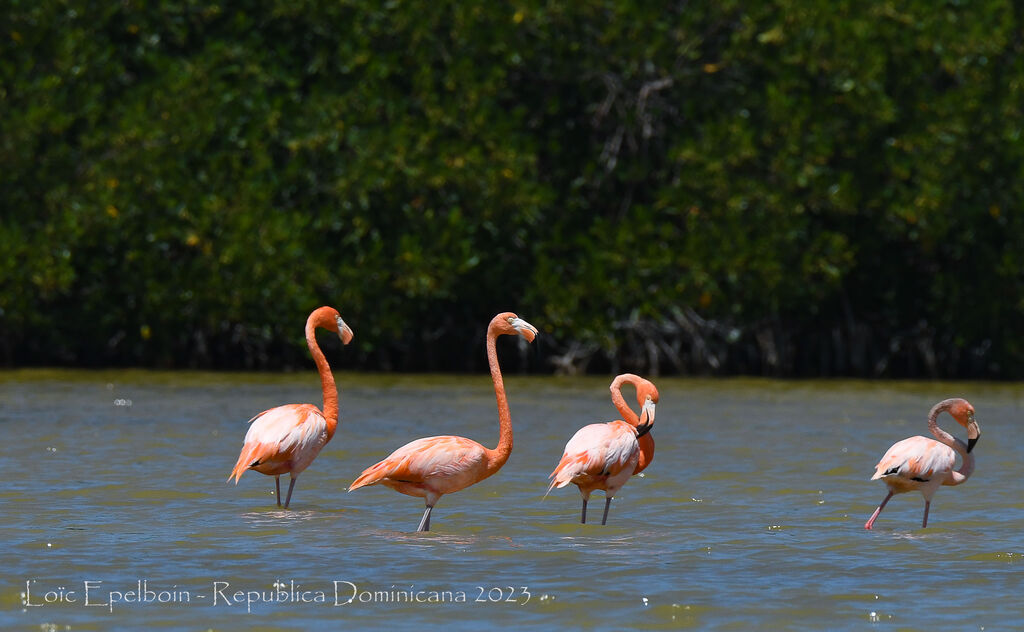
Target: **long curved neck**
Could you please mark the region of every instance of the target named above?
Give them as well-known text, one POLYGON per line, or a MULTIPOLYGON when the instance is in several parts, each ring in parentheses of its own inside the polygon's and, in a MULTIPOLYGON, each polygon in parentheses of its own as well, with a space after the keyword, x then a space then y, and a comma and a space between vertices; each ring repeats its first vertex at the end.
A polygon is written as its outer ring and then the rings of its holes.
POLYGON ((338 398, 336 384, 329 365, 317 342, 315 334, 316 323, 312 316, 307 322, 305 330, 306 341, 318 370, 321 379, 323 399, 323 412, 326 419, 328 440, 332 437, 336 429, 338 418, 338 398))
POLYGON ((493 473, 503 466, 510 456, 513 445, 513 433, 509 408, 496 351, 496 340, 497 334, 489 327, 486 340, 487 356, 496 396, 499 418, 499 441, 495 450, 487 450, 488 471, 493 473))
POLYGON ((966 444, 962 441, 939 427, 937 423, 937 419, 940 413, 948 409, 947 402, 941 402, 931 410, 928 420, 929 429, 936 439, 950 447, 961 456, 962 462, 960 469, 950 473, 949 478, 943 484, 950 485, 959 485, 966 481, 975 469, 975 459, 973 454, 968 453, 966 444))
POLYGON ((639 415, 631 409, 621 392, 621 387, 623 383, 630 383, 635 385, 630 374, 624 374, 616 377, 611 384, 610 388, 612 403, 622 416, 623 420, 635 427, 639 424, 639 415))

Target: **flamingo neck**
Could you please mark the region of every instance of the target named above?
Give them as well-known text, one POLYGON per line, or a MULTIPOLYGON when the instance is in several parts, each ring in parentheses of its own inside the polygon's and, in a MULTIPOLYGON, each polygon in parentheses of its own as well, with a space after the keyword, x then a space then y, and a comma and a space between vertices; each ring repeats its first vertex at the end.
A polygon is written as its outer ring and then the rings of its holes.
POLYGON ((318 322, 311 316, 306 325, 305 331, 306 341, 319 373, 321 381, 323 398, 323 412, 326 420, 328 440, 332 437, 336 429, 338 418, 338 398, 336 384, 329 365, 316 340, 315 332, 318 322))
POLYGON ((639 450, 639 456, 637 465, 633 475, 638 474, 644 470, 650 463, 653 459, 655 445, 651 433, 647 433, 637 439, 639 450))
POLYGON ((496 350, 496 342, 497 334, 489 326, 486 343, 488 361, 496 396, 499 419, 499 441, 495 450, 487 450, 488 471, 492 473, 501 468, 509 458, 513 445, 513 433, 509 408, 496 350))
MULTIPOLYGON (((632 374, 621 374, 614 379, 610 387, 612 403, 622 416, 623 420, 635 427, 639 425, 639 415, 629 406, 621 392, 622 384, 627 383, 631 384, 635 387, 638 383, 636 377, 632 374)), ((653 459, 654 449, 654 440, 649 432, 638 437, 639 457, 634 474, 638 474, 644 470, 653 459)))
POLYGON ((639 424, 639 415, 631 409, 621 392, 621 387, 623 383, 636 384, 631 374, 623 374, 616 377, 613 381, 610 387, 611 397, 612 403, 622 416, 623 420, 635 427, 639 424))
POLYGON ((937 440, 952 448, 962 459, 961 468, 951 473, 946 485, 957 485, 965 482, 975 469, 975 459, 973 453, 968 453, 966 443, 940 428, 937 423, 937 419, 941 412, 948 410, 953 400, 945 400, 932 408, 928 420, 929 429, 937 440))

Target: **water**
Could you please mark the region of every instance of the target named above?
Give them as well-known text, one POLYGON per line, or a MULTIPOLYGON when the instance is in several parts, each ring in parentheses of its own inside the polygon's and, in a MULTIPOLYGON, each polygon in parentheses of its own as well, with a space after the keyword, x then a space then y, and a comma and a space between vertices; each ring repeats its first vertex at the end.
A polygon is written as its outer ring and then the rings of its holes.
MULTIPOLYGON (((0 628, 63 630, 133 629, 303 630, 325 625, 412 630, 444 626, 453 632, 509 623, 517 628, 660 629, 1007 629, 1024 623, 1024 499, 1021 495, 1020 425, 1024 396, 1021 385, 660 379, 654 463, 614 499, 608 526, 577 524, 581 499, 573 486, 544 496, 547 478, 567 440, 580 425, 617 418, 608 398, 608 379, 506 378, 515 433, 515 450, 503 470, 483 483, 440 500, 428 534, 414 534, 424 503, 380 486, 345 492, 360 471, 410 439, 436 434, 460 434, 493 447, 497 441, 497 416, 489 377, 403 377, 338 374, 342 419, 338 434, 298 481, 290 512, 275 508, 272 479, 249 471, 237 486, 226 484, 251 415, 281 403, 321 401, 315 374, 255 375, 190 373, 17 371, 0 373, 0 425, 4 438, 0 566, 0 628), (938 399, 960 395, 974 403, 982 430, 976 471, 966 485, 937 492, 927 530, 919 529, 923 503, 919 493, 896 496, 869 533, 862 525, 885 493, 884 484, 868 480, 879 457, 896 440, 926 432, 925 415, 938 399)), ((604 496, 594 495, 590 516, 599 518, 604 496)))

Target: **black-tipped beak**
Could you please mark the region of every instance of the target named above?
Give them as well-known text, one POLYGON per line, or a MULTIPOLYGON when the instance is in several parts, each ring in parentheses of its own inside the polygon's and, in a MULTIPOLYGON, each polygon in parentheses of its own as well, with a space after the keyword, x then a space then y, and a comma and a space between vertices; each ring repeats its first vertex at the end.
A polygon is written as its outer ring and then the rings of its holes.
POLYGON ((642 408, 636 428, 637 436, 639 438, 650 432, 653 426, 655 418, 655 413, 656 407, 649 397, 642 408))
POLYGON ((967 453, 970 453, 980 437, 980 427, 972 414, 970 414, 967 426, 968 433, 967 453))

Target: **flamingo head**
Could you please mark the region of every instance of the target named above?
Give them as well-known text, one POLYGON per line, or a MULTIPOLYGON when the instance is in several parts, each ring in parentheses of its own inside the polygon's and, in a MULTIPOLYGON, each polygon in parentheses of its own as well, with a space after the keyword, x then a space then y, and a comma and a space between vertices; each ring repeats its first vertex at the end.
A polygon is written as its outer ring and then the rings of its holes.
POLYGON ((641 407, 641 411, 638 423, 636 427, 638 437, 648 433, 652 429, 655 419, 655 413, 656 405, 659 399, 659 394, 654 384, 646 380, 641 380, 637 386, 637 399, 638 403, 641 407))
POLYGON ((509 335, 520 335, 528 342, 532 342, 538 334, 538 330, 532 325, 511 312, 505 312, 497 315, 493 318, 489 326, 489 330, 493 328, 498 335, 504 334, 509 335))
POLYGON ((352 330, 342 318, 336 309, 328 306, 324 306, 317 309, 311 314, 310 319, 314 325, 334 332, 338 334, 343 344, 346 345, 350 343, 354 335, 352 330))
POLYGON ((967 452, 971 453, 980 436, 980 427, 975 418, 975 409, 966 399, 958 398, 951 401, 948 410, 950 414, 960 425, 965 427, 968 433, 967 452))

